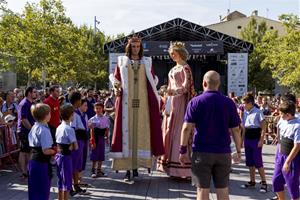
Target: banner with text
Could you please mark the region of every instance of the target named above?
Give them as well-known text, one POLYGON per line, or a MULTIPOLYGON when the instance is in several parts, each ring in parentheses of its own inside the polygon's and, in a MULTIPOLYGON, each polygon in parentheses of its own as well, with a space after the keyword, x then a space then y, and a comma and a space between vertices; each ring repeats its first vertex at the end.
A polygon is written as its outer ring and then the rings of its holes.
MULTIPOLYGON (((185 41, 185 46, 189 54, 223 54, 224 52, 223 42, 221 41, 185 41)), ((168 55, 168 50, 170 45, 170 41, 143 41, 142 43, 145 55, 149 56, 153 56, 168 55)))
MULTIPOLYGON (((123 53, 109 53, 109 74, 113 74, 116 67, 118 63, 118 56, 122 56, 126 54, 123 53)), ((109 80, 109 88, 113 87, 112 86, 111 82, 109 80)))
POLYGON ((228 53, 228 85, 228 93, 233 92, 234 92, 236 96, 242 96, 247 92, 248 84, 248 53, 228 53))
POLYGON ((118 56, 122 56, 126 54, 122 53, 109 53, 109 74, 114 73, 115 67, 117 66, 118 60, 118 56))

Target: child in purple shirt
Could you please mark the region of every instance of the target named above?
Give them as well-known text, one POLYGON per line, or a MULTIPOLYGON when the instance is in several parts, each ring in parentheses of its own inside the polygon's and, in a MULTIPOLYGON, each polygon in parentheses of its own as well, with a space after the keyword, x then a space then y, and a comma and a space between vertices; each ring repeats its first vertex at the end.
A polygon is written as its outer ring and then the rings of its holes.
POLYGON ((105 116, 103 114, 104 109, 104 105, 102 103, 98 102, 94 104, 94 109, 96 113, 96 115, 89 120, 89 126, 91 130, 90 132, 91 138, 90 142, 91 144, 91 149, 92 147, 90 158, 93 163, 92 164, 92 172, 91 177, 94 178, 98 177, 105 176, 105 175, 101 168, 102 167, 102 163, 105 159, 105 139, 108 140, 108 135, 110 123, 109 119, 105 116), (97 166, 97 171, 96 168, 96 164, 97 166))
POLYGON ((73 105, 67 104, 61 107, 61 113, 62 122, 56 130, 56 140, 58 151, 55 158, 57 165, 57 171, 59 196, 59 200, 64 200, 68 199, 68 192, 72 190, 72 160, 71 151, 78 149, 78 146, 76 138, 74 129, 70 125, 70 123, 73 119, 74 114, 74 110, 73 105))
POLYGON ((49 199, 52 173, 51 170, 50 159, 52 155, 55 155, 56 151, 52 148, 53 142, 50 130, 47 125, 51 117, 50 112, 50 107, 45 104, 40 103, 31 107, 31 112, 36 121, 30 132, 28 136, 29 145, 31 149, 31 159, 29 160, 28 169, 29 176, 28 181, 28 192, 29 200, 45 200, 49 199))

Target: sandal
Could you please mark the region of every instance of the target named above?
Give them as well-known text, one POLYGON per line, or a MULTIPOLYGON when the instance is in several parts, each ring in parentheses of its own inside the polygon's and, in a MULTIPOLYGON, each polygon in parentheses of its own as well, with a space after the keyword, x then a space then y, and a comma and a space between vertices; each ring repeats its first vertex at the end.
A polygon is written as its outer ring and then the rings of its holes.
POLYGON ((267 186, 268 188, 266 181, 262 181, 260 182, 261 186, 261 187, 259 191, 262 193, 266 193, 267 191, 267 186))
POLYGON ((84 194, 86 193, 86 190, 79 187, 80 186, 76 184, 75 186, 74 184, 74 187, 76 194, 81 194, 79 195, 84 194))
POLYGON ((128 169, 124 178, 124 181, 127 182, 131 181, 131 173, 128 169))
POLYGON ((247 182, 247 183, 240 186, 242 189, 253 188, 254 188, 256 183, 251 181, 247 182))
POLYGON ((97 169, 92 168, 91 172, 91 176, 92 178, 96 178, 97 177, 96 170, 97 169))
POLYGON ((24 180, 26 180, 28 178, 28 174, 26 173, 22 173, 22 175, 20 175, 20 178, 24 180))
POLYGON ((278 200, 279 199, 278 196, 274 196, 274 197, 269 198, 266 200, 278 200))
POLYGON ((78 185, 81 187, 89 187, 89 184, 85 183, 79 183, 78 185))
POLYGON ((97 169, 97 177, 107 177, 107 176, 101 169, 97 169))

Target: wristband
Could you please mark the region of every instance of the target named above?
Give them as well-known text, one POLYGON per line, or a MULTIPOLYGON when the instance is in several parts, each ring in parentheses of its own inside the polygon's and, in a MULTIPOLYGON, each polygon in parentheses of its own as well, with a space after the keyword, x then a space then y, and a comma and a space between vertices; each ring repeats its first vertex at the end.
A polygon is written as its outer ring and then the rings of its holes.
POLYGON ((187 146, 185 146, 182 145, 181 144, 180 149, 179 153, 182 154, 186 154, 187 152, 187 146))
POLYGON ((95 139, 93 138, 90 139, 90 144, 93 145, 95 144, 95 139))

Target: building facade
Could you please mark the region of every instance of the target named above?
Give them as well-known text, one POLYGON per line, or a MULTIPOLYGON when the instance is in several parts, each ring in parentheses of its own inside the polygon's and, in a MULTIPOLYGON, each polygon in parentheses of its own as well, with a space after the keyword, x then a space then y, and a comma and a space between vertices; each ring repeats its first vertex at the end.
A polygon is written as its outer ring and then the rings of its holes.
POLYGON ((258 12, 256 11, 255 11, 251 14, 253 15, 247 16, 237 11, 234 11, 222 19, 221 18, 221 22, 209 25, 206 26, 206 27, 216 31, 218 31, 236 38, 241 38, 240 31, 248 25, 251 19, 252 18, 253 18, 259 23, 265 21, 268 28, 269 29, 273 30, 277 30, 279 35, 283 35, 286 33, 283 25, 281 22, 270 19, 260 16, 258 16, 258 12))

